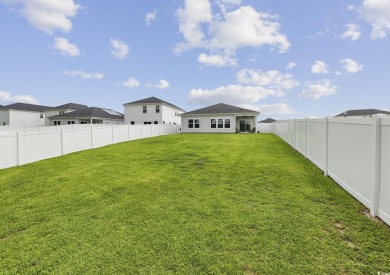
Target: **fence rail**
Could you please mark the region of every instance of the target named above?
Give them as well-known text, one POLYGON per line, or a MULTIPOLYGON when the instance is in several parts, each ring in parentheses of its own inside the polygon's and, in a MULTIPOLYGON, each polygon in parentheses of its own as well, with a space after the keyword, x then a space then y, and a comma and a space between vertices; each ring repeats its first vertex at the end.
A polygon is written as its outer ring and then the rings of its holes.
POLYGON ((180 125, 173 125, 165 124, 163 125, 117 125, 94 127, 69 129, 54 129, 37 132, 17 132, 0 135, 0 169, 21 165, 74 152, 95 148, 115 143, 145 138, 163 135, 180 133, 180 125))
POLYGON ((272 132, 279 136, 323 171, 325 175, 330 177, 368 208, 373 216, 378 216, 390 226, 390 118, 372 117, 374 118, 334 118, 312 119, 300 119, 279 121, 272 124, 272 132))

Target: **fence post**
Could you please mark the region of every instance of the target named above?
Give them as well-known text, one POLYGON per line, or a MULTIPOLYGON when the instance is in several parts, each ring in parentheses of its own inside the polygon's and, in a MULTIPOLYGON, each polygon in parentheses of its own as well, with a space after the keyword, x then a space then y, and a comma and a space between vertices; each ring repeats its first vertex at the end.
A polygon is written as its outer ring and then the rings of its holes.
POLYGON ((295 120, 295 150, 297 150, 297 139, 298 135, 297 131, 298 129, 297 124, 298 120, 296 118, 295 120))
POLYGON ((130 138, 130 123, 128 126, 128 139, 127 139, 129 142, 130 138))
POLYGON ((111 135, 112 139, 112 144, 114 144, 114 125, 112 125, 111 127, 112 133, 112 137, 111 135))
POLYGON ((60 130, 61 136, 61 155, 64 155, 64 136, 63 129, 60 130))
POLYGON ((17 132, 17 166, 20 166, 21 164, 21 158, 22 154, 21 149, 22 151, 21 144, 21 136, 20 132, 17 132))
POLYGON ((93 132, 93 127, 89 128, 91 129, 91 149, 93 149, 94 148, 93 143, 93 136, 94 130, 93 132))
POLYGON ((305 144, 305 157, 307 160, 308 154, 308 135, 309 137, 308 132, 308 119, 306 116, 305 121, 306 124, 305 129, 305 141, 306 139, 305 144))
POLYGON ((329 121, 327 116, 325 119, 325 157, 324 172, 324 176, 328 176, 328 160, 329 142, 329 121))
POLYGON ((380 118, 374 116, 372 125, 373 129, 372 130, 372 142, 373 160, 372 164, 373 174, 373 196, 371 200, 372 202, 370 210, 370 214, 374 216, 378 215, 379 202, 380 186, 380 160, 381 156, 380 152, 380 145, 381 141, 380 136, 380 118))

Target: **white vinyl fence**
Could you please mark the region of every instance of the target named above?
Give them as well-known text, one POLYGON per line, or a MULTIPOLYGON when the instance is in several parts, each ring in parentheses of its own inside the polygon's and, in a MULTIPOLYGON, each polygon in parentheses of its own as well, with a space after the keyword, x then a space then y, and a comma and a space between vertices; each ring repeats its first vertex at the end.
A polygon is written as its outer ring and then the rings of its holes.
POLYGON ((170 134, 175 134, 180 132, 180 125, 161 124, 157 125, 122 125, 100 126, 84 128, 55 129, 36 132, 17 132, 0 135, 0 169, 21 165, 74 152, 95 148, 120 142, 170 134))
POLYGON ((322 170, 326 176, 329 176, 364 205, 369 208, 372 215, 378 216, 390 226, 390 118, 372 117, 374 118, 334 118, 312 119, 302 119, 279 121, 274 123, 274 133, 283 139, 322 170))
POLYGON ((261 133, 274 133, 274 128, 275 124, 271 123, 259 123, 258 121, 257 126, 257 131, 261 133))

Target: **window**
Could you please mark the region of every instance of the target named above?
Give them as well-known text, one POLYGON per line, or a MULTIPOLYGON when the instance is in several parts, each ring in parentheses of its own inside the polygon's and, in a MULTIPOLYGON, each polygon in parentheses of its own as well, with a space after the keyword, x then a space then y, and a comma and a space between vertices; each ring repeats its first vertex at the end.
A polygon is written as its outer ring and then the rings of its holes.
POLYGON ((132 120, 130 124, 133 125, 136 123, 133 121, 132 120))
POLYGON ((200 126, 200 120, 198 119, 194 119, 194 124, 195 128, 199 128, 200 126))
POLYGON ((230 128, 230 119, 225 119, 225 128, 230 128))
POLYGON ((75 122, 73 121, 67 121, 68 124, 75 124, 75 122))
POLYGON ((153 123, 149 121, 145 121, 144 124, 146 125, 151 124, 153 123))
POLYGON ((6 124, 6 122, 3 122, 4 127, 6 124))
POLYGON ((143 106, 143 113, 147 113, 147 106, 143 106))
POLYGON ((188 128, 194 128, 194 120, 193 119, 189 119, 188 122, 188 128))
POLYGON ((59 114, 64 114, 66 112, 64 111, 59 111, 59 114))
POLYGON ((156 105, 156 113, 160 113, 160 106, 158 105, 156 105))
POLYGON ((61 121, 54 121, 54 126, 61 125, 61 121))
POLYGON ((44 115, 42 113, 41 112, 40 117, 42 120, 44 115))
MULTIPOLYGON (((200 126, 200 120, 198 119, 189 119, 188 122, 188 128, 199 128, 200 126)), ((175 123, 174 123, 175 125, 177 124, 175 123)))
POLYGON ((158 124, 158 121, 154 121, 154 124, 158 124))
POLYGON ((218 120, 214 119, 211 119, 211 128, 216 128, 216 121, 218 120))
POLYGON ((218 128, 223 128, 223 119, 218 119, 218 128))

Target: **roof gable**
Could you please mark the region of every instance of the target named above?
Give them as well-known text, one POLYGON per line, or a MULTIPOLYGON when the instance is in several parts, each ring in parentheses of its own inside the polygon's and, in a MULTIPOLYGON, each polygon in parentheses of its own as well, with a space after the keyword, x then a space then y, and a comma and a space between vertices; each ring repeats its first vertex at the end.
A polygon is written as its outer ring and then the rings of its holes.
POLYGON ((124 105, 129 105, 146 104, 164 104, 180 110, 184 111, 183 109, 175 105, 168 102, 155 97, 151 97, 147 98, 131 102, 123 104, 124 105))
POLYGON ((252 113, 259 114, 259 112, 243 108, 221 103, 214 105, 199 109, 184 113, 184 114, 181 115, 194 114, 230 114, 235 113, 233 114, 248 113, 252 113))
POLYGON ((0 107, 0 109, 5 110, 17 110, 26 111, 41 112, 45 112, 43 111, 52 108, 52 107, 47 106, 39 105, 24 103, 14 103, 12 104, 11 104, 0 107))
POLYGON ((271 123, 276 122, 276 120, 271 118, 267 118, 267 119, 260 121, 260 123, 271 123))

